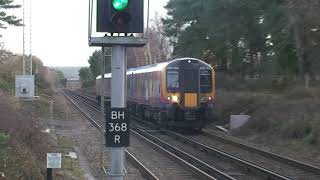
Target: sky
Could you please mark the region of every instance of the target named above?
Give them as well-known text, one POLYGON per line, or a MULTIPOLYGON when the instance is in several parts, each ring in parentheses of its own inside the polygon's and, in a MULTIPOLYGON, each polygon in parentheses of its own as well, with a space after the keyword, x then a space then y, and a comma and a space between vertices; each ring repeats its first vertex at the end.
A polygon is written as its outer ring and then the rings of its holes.
MULTIPOLYGON (((25 0, 25 54, 29 55, 31 53, 41 59, 46 66, 89 66, 87 60, 94 50, 99 49, 96 47, 88 47, 88 14, 89 0, 25 0), (31 52, 30 49, 30 27, 29 29, 30 20, 32 25, 31 32, 31 52), (31 19, 30 16, 30 6, 31 8, 31 19)), ((6 29, 0 29, 0 33, 2 37, 0 41, 4 43, 4 48, 18 54, 22 54, 23 50, 23 27, 9 27, 6 29)), ((166 14, 166 10, 162 7, 166 5, 168 0, 150 0, 150 18, 154 17, 156 12, 163 16, 166 14)), ((22 8, 10 11, 7 13, 13 13, 20 18, 23 18, 22 8)), ((14 4, 23 4, 23 0, 15 0, 14 4)), ((145 9, 147 9, 147 0, 145 0, 145 9)), ((101 36, 103 35, 95 33, 93 36, 101 36)))

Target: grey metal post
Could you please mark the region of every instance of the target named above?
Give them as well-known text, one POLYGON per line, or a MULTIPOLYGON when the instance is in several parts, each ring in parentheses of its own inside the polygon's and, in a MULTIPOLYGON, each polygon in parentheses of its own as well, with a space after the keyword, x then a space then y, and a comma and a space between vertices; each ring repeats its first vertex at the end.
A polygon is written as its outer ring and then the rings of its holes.
POLYGON ((53 100, 54 99, 50 100, 50 119, 52 122, 53 118, 53 100))
MULTIPOLYGON (((114 45, 116 46, 112 46, 112 77, 111 84, 112 82, 111 89, 111 107, 114 108, 125 108, 126 106, 125 97, 126 89, 125 91, 126 83, 126 69, 127 71, 126 63, 127 59, 126 58, 126 47, 124 46, 114 45)), ((124 161, 125 157, 124 154, 125 148, 123 147, 119 147, 121 148, 111 148, 111 161, 110 176, 110 180, 123 180, 124 176, 123 169, 124 171, 124 161)))
POLYGON ((30 42, 29 41, 30 45, 30 75, 34 74, 32 72, 33 65, 32 58, 32 18, 31 20, 32 14, 32 5, 31 0, 30 1, 30 26, 29 24, 30 30, 30 38, 29 36, 30 40, 29 38, 30 42))
MULTIPOLYGON (((105 98, 104 99, 105 89, 105 80, 104 76, 106 72, 105 65, 105 47, 102 47, 102 54, 101 71, 101 85, 100 89, 101 99, 101 115, 100 113, 101 122, 104 122, 105 120, 105 102, 104 104, 105 98)), ((103 169, 104 163, 103 163, 104 139, 105 141, 104 136, 104 126, 106 125, 102 125, 100 131, 101 129, 101 136, 100 153, 100 165, 101 169, 100 174, 100 179, 102 180, 103 178, 103 169)))
POLYGON ((22 55, 23 67, 23 75, 25 75, 25 4, 24 0, 23 1, 23 20, 22 18, 23 24, 23 51, 22 55))

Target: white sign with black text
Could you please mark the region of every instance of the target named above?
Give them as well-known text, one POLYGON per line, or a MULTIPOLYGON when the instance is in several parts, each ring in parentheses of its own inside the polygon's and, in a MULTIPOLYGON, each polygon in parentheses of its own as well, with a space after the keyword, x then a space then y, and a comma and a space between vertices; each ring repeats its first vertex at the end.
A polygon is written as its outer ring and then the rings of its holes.
POLYGON ((126 113, 125 108, 111 108, 111 109, 108 114, 107 112, 106 121, 106 146, 109 147, 128 147, 130 143, 130 138, 129 131, 130 133, 129 124, 129 118, 126 116, 130 116, 126 113))

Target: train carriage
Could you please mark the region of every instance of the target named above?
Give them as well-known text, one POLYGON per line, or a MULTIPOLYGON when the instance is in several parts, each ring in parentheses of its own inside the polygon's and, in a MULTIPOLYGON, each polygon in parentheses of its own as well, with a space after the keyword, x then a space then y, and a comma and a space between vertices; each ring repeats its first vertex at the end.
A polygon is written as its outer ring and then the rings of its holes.
MULTIPOLYGON (((134 113, 144 119, 149 121, 153 121, 167 127, 189 128, 200 129, 209 123, 210 123, 213 118, 213 108, 215 97, 215 90, 214 71, 210 65, 200 60, 192 58, 182 58, 167 62, 129 69, 127 72, 127 93, 126 97, 127 103, 127 109, 132 113, 134 113)), ((110 98, 111 92, 111 73, 105 75, 106 83, 106 88, 105 97, 110 98)), ((101 76, 96 77, 97 98, 100 99, 101 95, 100 94, 101 76)))

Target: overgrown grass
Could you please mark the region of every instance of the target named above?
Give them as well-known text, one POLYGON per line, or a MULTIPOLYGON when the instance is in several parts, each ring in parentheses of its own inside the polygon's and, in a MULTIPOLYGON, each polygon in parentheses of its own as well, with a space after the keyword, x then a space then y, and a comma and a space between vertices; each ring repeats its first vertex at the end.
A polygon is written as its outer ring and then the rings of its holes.
POLYGON ((277 137, 284 141, 296 141, 300 143, 304 143, 310 145, 320 145, 320 113, 319 109, 320 105, 320 88, 313 87, 308 90, 301 86, 297 86, 289 89, 283 90, 283 93, 278 93, 274 94, 273 91, 258 92, 246 91, 232 91, 218 90, 217 92, 216 111, 218 114, 220 120, 217 124, 225 124, 229 123, 229 115, 234 114, 239 114, 245 109, 253 108, 252 112, 246 113, 252 117, 247 124, 238 130, 232 131, 237 135, 250 137, 251 136, 268 136, 268 135, 277 137))
MULTIPOLYGON (((63 176, 65 176, 71 179, 84 179, 84 173, 81 168, 78 159, 71 159, 70 157, 64 156, 62 158, 62 169, 59 170, 65 175, 63 176)), ((73 150, 74 143, 69 139, 59 135, 57 135, 57 140, 59 152, 60 152, 63 154, 67 154, 71 151, 73 150)))
POLYGON ((8 157, 8 142, 10 138, 10 135, 5 133, 0 132, 0 160, 3 161, 8 157))
POLYGON ((287 121, 286 123, 282 123, 280 127, 279 131, 284 138, 295 139, 303 139, 307 137, 312 131, 312 123, 300 120, 299 120, 297 121, 287 121))
POLYGON ((0 77, 0 90, 2 90, 8 92, 12 92, 14 90, 14 86, 13 88, 12 84, 0 77))
POLYGON ((81 168, 79 164, 79 160, 77 159, 72 159, 68 157, 63 157, 62 160, 62 167, 64 172, 65 170, 65 174, 66 174, 70 175, 68 177, 75 179, 84 180, 84 173, 81 168))
MULTIPOLYGON (((279 94, 283 94, 289 91, 298 86, 304 87, 304 81, 300 79, 295 76, 279 76, 267 75, 259 77, 254 77, 235 75, 232 76, 221 72, 216 72, 216 88, 229 91, 239 91, 262 92, 269 92, 279 94)), ((319 81, 313 78, 310 83, 312 87, 316 87, 317 84, 319 84, 319 81)))
POLYGON ((7 144, 10 138, 10 135, 5 133, 0 132, 0 147, 1 147, 7 144))
POLYGON ((50 103, 46 101, 44 101, 40 99, 36 100, 30 101, 24 101, 22 102, 22 106, 25 110, 26 109, 32 113, 33 113, 38 116, 47 118, 50 117, 50 103))

